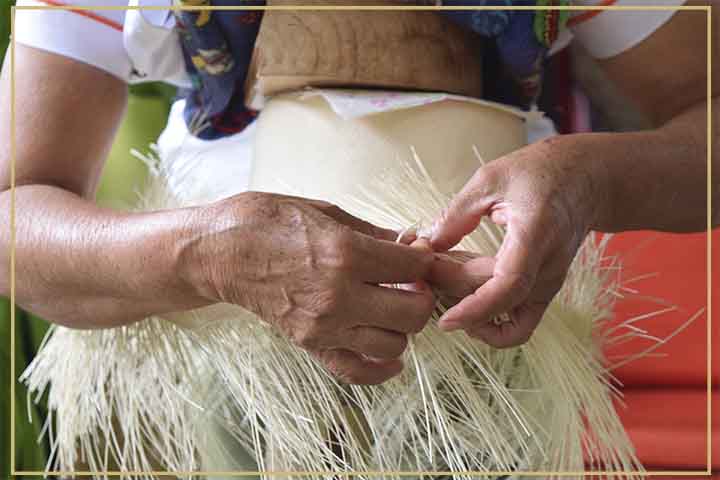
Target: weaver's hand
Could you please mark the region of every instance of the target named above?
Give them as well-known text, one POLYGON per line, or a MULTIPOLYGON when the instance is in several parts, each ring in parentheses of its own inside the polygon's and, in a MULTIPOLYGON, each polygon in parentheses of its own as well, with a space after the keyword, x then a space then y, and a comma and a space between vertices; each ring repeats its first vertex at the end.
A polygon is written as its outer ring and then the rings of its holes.
POLYGON ((592 222, 593 207, 605 200, 603 174, 590 162, 583 163, 581 154, 563 139, 555 139, 531 145, 480 168, 434 225, 431 242, 434 251, 444 251, 452 247, 476 228, 483 217, 489 216, 492 222, 506 226, 506 237, 495 258, 478 258, 459 265, 441 261, 432 269, 430 282, 440 289, 465 298, 446 312, 439 323, 444 330, 464 329, 468 334, 498 348, 521 345, 529 339, 551 300, 561 287, 569 267, 592 222), (509 314, 511 321, 496 325, 491 319, 503 313, 509 314))
POLYGON ((425 326, 434 307, 434 298, 429 288, 401 290, 380 285, 418 282, 426 276, 433 260, 431 250, 394 243, 397 233, 365 223, 329 203, 293 197, 250 192, 233 197, 199 212, 213 219, 211 230, 200 235, 186 250, 187 264, 195 268, 194 282, 205 296, 217 301, 242 305, 276 327, 298 345, 314 354, 334 375, 349 383, 373 384, 382 382, 399 373, 403 366, 399 358, 407 346, 407 334, 418 332, 425 326))

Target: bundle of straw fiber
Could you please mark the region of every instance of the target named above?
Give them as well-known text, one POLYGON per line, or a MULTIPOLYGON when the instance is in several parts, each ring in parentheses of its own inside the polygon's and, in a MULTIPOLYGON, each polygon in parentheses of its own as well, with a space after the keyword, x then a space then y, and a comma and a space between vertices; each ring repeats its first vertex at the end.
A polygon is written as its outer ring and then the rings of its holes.
MULTIPOLYGON (((129 326, 98 331, 76 331, 56 326, 23 379, 38 398, 46 391, 55 422, 47 422, 53 453, 48 469, 72 470, 81 458, 96 473, 116 463, 124 472, 150 472, 155 461, 171 472, 249 470, 268 472, 302 472, 313 478, 334 478, 340 473, 356 472, 360 478, 391 478, 402 472, 443 472, 456 478, 493 478, 519 471, 584 472, 587 458, 592 469, 617 472, 642 470, 612 404, 617 393, 600 349, 611 340, 602 332, 620 292, 616 261, 603 256, 608 237, 590 236, 581 247, 565 282, 530 341, 522 347, 497 350, 460 332, 442 333, 435 324, 445 307, 440 303, 426 328, 409 341, 403 374, 379 386, 341 385, 313 358, 249 312, 234 305, 220 304, 164 318, 153 317, 129 326)), ((372 222, 401 230, 434 219, 449 202, 419 157, 421 151, 395 169, 362 182, 354 192, 331 199, 342 207, 372 222)), ((192 176, 165 159, 153 164, 151 179, 142 196, 141 210, 158 210, 214 201, 218 196, 217 186, 192 181, 192 176)), ((487 255, 495 255, 503 239, 503 229, 485 220, 458 248, 487 255)), ((126 477, 151 478, 152 474, 128 473, 126 477)))

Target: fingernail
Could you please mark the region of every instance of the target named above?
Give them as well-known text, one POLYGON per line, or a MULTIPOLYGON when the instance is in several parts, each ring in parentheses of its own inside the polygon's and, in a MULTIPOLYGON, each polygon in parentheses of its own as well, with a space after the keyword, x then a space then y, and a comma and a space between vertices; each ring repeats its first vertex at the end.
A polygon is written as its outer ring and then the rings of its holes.
POLYGON ((417 233, 418 237, 425 238, 429 240, 431 239, 435 229, 435 224, 434 224, 430 226, 429 227, 424 225, 419 229, 418 229, 417 233))
POLYGON ((432 250, 429 239, 428 238, 423 236, 419 236, 414 242, 412 242, 411 246, 418 248, 429 250, 432 250))
POLYGON ((438 323, 439 328, 444 331, 448 332, 460 329, 462 328, 462 325, 458 322, 450 321, 446 321, 442 317, 438 323))
POLYGON ((429 227, 425 228, 423 232, 425 236, 427 236, 431 241, 435 240, 440 228, 440 221, 441 220, 437 219, 433 221, 433 222, 429 227))
POLYGON ((418 224, 414 224, 407 227, 400 232, 395 242, 408 245, 414 242, 418 239, 418 228, 419 230, 418 224))

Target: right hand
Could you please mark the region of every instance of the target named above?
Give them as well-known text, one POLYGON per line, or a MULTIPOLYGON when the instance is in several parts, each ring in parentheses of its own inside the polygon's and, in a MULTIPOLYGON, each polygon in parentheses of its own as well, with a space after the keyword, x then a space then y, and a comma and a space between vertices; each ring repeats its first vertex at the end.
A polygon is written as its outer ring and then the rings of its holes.
POLYGON ((312 353, 328 370, 342 381, 360 384, 378 384, 400 373, 403 367, 400 357, 407 346, 407 334, 420 332, 428 321, 436 301, 429 287, 418 287, 431 268, 434 254, 428 249, 394 243, 398 233, 371 225, 326 202, 266 193, 247 192, 198 210, 203 227, 182 250, 184 270, 200 293, 211 301, 237 304, 253 312, 265 321, 273 325, 296 344, 312 353), (384 286, 388 284, 414 284, 411 288, 401 289, 384 286))

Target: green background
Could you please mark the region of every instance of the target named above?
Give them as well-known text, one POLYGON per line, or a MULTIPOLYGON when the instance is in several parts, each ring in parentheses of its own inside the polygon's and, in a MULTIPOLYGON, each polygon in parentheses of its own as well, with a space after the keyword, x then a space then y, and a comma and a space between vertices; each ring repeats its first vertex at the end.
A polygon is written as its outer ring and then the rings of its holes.
MULTIPOLYGON (((98 203, 107 207, 124 209, 135 201, 135 187, 140 184, 146 172, 144 165, 129 154, 131 147, 145 152, 150 144, 155 140, 165 124, 174 89, 156 83, 131 87, 127 113, 105 167, 97 196, 98 203)), ((10 302, 0 296, 0 397, 0 479, 9 478, 10 470, 10 385, 22 372, 33 356, 47 329, 46 322, 19 309, 16 313, 16 372, 10 372, 10 302)), ((33 424, 29 423, 26 402, 26 390, 16 383, 15 412, 16 434, 15 465, 17 470, 44 470, 47 454, 47 442, 40 443, 36 441, 45 416, 45 406, 41 403, 32 407, 33 424)), ((0 0, 0 61, 7 48, 10 32, 10 9, 16 0, 0 0)), ((1 139, 0 148, 7 148, 10 139, 1 139)))

